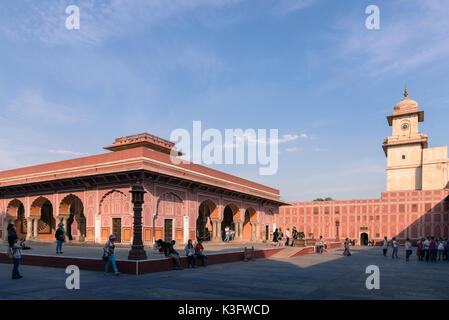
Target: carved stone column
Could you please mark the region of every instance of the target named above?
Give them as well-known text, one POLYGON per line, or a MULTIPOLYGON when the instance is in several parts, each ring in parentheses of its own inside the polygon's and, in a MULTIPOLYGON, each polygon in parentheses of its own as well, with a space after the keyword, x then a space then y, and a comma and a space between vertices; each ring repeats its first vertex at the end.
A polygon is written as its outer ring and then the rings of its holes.
POLYGON ((236 240, 242 241, 243 239, 243 224, 241 220, 239 220, 237 221, 236 240))
POLYGON ((219 219, 211 219, 212 227, 213 230, 211 240, 213 242, 218 242, 220 241, 221 233, 221 224, 219 219))
POLYGON ((134 215, 133 230, 133 241, 131 249, 128 256, 128 260, 143 260, 147 259, 147 255, 143 245, 142 234, 142 206, 144 202, 144 195, 146 192, 143 187, 139 182, 132 186, 132 190, 130 191, 132 195, 132 199, 134 215))
POLYGON ((78 230, 79 236, 78 241, 80 242, 84 242, 85 240, 85 234, 82 232, 85 232, 86 228, 85 227, 86 222, 85 219, 82 218, 78 223, 78 230))
POLYGON ((31 240, 33 237, 33 220, 32 218, 28 218, 27 221, 27 231, 26 240, 31 240))
POLYGON ((252 242, 255 241, 255 224, 254 222, 250 222, 251 238, 250 238, 252 242))
POLYGON ((32 238, 36 240, 39 238, 38 233, 38 223, 39 219, 37 218, 33 218, 33 236, 32 238))

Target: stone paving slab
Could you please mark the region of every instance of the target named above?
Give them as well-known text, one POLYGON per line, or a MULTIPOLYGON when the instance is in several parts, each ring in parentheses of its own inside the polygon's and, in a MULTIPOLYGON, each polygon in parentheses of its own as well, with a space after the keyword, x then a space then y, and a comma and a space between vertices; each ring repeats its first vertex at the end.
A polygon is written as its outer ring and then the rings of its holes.
POLYGON ((405 262, 403 247, 399 251, 400 259, 394 260, 389 256, 384 258, 379 247, 359 248, 352 248, 352 257, 342 257, 342 249, 334 249, 323 255, 317 254, 284 259, 262 259, 254 261, 213 265, 205 268, 187 269, 180 271, 171 271, 135 276, 130 275, 106 276, 99 272, 81 271, 81 289, 69 291, 65 287, 66 274, 63 269, 46 268, 26 266, 20 268, 24 278, 19 280, 10 280, 12 265, 0 264, 0 299, 192 299, 196 300, 215 299, 292 299, 296 300, 313 299, 420 299, 445 300, 449 299, 449 262, 434 263, 418 262, 415 255, 409 263, 405 262), (380 290, 367 290, 364 282, 368 276, 365 272, 366 266, 375 264, 380 267, 380 290))

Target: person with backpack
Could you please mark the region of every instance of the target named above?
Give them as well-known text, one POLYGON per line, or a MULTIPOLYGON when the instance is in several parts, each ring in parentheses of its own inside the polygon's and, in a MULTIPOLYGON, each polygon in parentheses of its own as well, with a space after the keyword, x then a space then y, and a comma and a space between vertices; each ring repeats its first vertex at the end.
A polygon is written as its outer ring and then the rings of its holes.
POLYGON ((61 221, 58 225, 58 228, 55 233, 55 238, 57 242, 56 249, 56 254, 63 254, 62 249, 63 244, 65 240, 65 236, 64 225, 61 221))
POLYGON ((14 225, 10 223, 9 225, 8 223, 7 229, 8 235, 7 240, 8 238, 8 244, 11 249, 14 246, 15 242, 18 238, 14 225))
POLYGON ((104 250, 103 259, 106 263, 105 264, 105 273, 103 274, 107 275, 109 272, 109 264, 112 263, 113 270, 115 275, 119 275, 120 273, 117 268, 116 263, 115 252, 114 254, 116 236, 113 234, 111 234, 103 249, 104 250))
POLYGON ((383 256, 386 256, 387 255, 388 247, 388 243, 387 238, 385 235, 383 242, 383 256))
POLYGON ((11 250, 14 263, 13 264, 12 279, 18 279, 22 278, 19 271, 19 267, 21 259, 21 249, 20 245, 17 244, 18 240, 17 237, 12 247, 7 250, 11 250))

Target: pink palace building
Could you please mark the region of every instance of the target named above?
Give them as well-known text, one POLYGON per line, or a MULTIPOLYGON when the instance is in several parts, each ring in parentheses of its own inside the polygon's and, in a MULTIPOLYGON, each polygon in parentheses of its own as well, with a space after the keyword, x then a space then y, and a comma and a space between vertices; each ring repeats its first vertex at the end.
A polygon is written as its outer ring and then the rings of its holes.
POLYGON ((396 105, 387 120, 392 129, 392 136, 384 140, 383 149, 387 158, 387 191, 378 199, 288 203, 281 201, 278 190, 193 163, 172 164, 169 151, 174 147, 174 143, 146 133, 116 139, 113 145, 104 148, 112 152, 87 157, 0 172, 0 235, 5 239, 7 224, 14 223, 20 237, 40 241, 53 241, 55 227, 62 220, 72 241, 105 242, 111 233, 116 234, 120 243, 132 242, 133 213, 130 195, 131 185, 140 180, 145 188, 143 211, 143 241, 150 245, 154 239, 175 240, 185 243, 189 239, 201 239, 207 241, 223 241, 225 226, 235 230, 234 241, 263 241, 271 239, 274 229, 281 227, 285 230, 294 226, 308 238, 318 238, 321 234, 325 239, 339 241, 347 237, 363 245, 372 240, 379 242, 383 237, 415 240, 424 236, 449 237, 449 161, 446 147, 428 148, 428 136, 419 132, 419 123, 424 121, 424 112, 418 109, 418 102, 408 99, 406 90, 404 99, 396 105))
POLYGON ((87 157, 0 172, 0 230, 2 237, 6 238, 6 228, 9 223, 15 224, 19 237, 40 241, 54 241, 54 231, 59 222, 63 222, 72 241, 105 242, 111 233, 116 234, 119 243, 132 243, 133 213, 130 190, 135 181, 141 181, 145 189, 143 212, 143 239, 145 243, 152 243, 153 239, 175 240, 184 243, 189 239, 202 239, 208 241, 221 241, 224 235, 226 225, 235 230, 234 241, 258 241, 267 237, 276 223, 280 206, 287 203, 280 201, 280 195, 278 190, 193 163, 174 165, 170 159, 170 151, 174 146, 172 142, 144 133, 116 139, 113 145, 103 148, 112 152, 87 157), (158 216, 154 215, 158 204, 158 216))

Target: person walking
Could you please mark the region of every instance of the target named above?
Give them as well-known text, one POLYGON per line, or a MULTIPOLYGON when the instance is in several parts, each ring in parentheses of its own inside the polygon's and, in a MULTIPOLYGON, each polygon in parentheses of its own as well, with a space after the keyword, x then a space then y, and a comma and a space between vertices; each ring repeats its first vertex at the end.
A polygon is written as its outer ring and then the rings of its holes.
POLYGON ((18 238, 14 225, 10 223, 7 227, 7 232, 8 236, 7 236, 9 248, 13 248, 15 242, 18 238))
POLYGON ((399 259, 398 256, 398 244, 399 246, 398 242, 395 237, 393 237, 392 242, 393 251, 392 255, 392 259, 396 258, 399 259))
POLYGON ((185 247, 185 252, 187 257, 188 263, 188 268, 193 267, 191 268, 196 268, 195 253, 195 249, 192 243, 192 240, 190 239, 189 238, 188 243, 185 247))
POLYGON ((21 248, 19 244, 18 245, 18 240, 17 237, 13 245, 9 250, 12 250, 12 257, 14 262, 13 264, 12 279, 20 279, 23 277, 22 276, 19 271, 19 267, 21 259, 21 248))
POLYGON ((292 236, 291 247, 295 246, 294 245, 294 241, 297 240, 298 236, 298 233, 295 226, 294 225, 292 232, 292 236))
POLYGON ((273 241, 276 246, 278 242, 279 233, 277 227, 273 233, 273 241))
POLYGON ((202 262, 202 266, 204 267, 206 266, 205 261, 207 258, 207 257, 204 253, 204 247, 202 245, 202 241, 198 241, 198 242, 195 247, 195 255, 200 258, 201 262, 202 262))
POLYGON ((55 233, 55 238, 57 242, 56 249, 56 254, 63 254, 62 249, 63 244, 65 240, 65 236, 64 225, 61 221, 58 225, 58 228, 55 233))
POLYGON ((409 238, 407 238, 405 244, 406 257, 406 261, 409 261, 409 259, 412 253, 412 244, 410 242, 409 238))
POLYGON ((322 236, 320 236, 318 243, 317 250, 318 248, 318 253, 322 254, 324 250, 324 241, 322 236))
POLYGON ((351 256, 350 249, 350 242, 348 238, 346 238, 344 244, 344 251, 343 255, 346 256, 351 256))
POLYGON ((289 228, 288 227, 285 233, 286 239, 285 246, 289 246, 290 238, 291 237, 289 228))
POLYGON ((440 239, 437 247, 438 253, 438 261, 443 261, 444 259, 445 248, 443 239, 441 237, 440 239))
POLYGON ((385 235, 383 242, 383 256, 386 256, 387 255, 388 247, 388 243, 387 238, 385 235))
POLYGON ((121 274, 119 273, 116 265, 115 248, 115 244, 116 236, 113 234, 111 234, 103 249, 104 251, 104 257, 106 257, 105 272, 104 274, 107 275, 109 271, 109 264, 112 264, 115 276, 121 274))
POLYGON ((430 260, 432 263, 436 261, 436 259, 437 245, 435 240, 432 236, 429 245, 429 250, 430 260))

